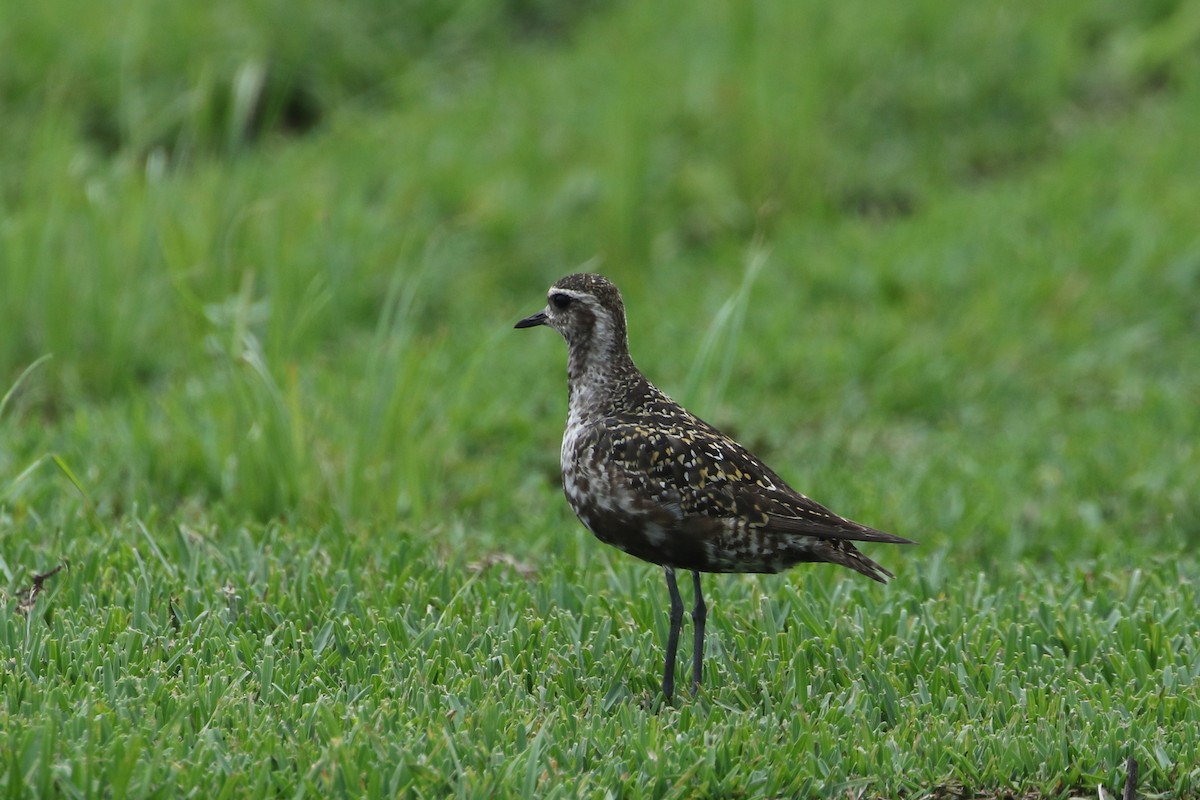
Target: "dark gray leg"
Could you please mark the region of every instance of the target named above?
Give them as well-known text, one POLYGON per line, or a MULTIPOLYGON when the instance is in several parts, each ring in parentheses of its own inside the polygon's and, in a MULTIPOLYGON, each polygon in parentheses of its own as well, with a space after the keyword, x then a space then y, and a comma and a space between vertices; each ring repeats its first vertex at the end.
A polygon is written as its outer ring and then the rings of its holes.
POLYGON ((707 610, 702 593, 700 572, 692 571, 695 603, 692 614, 694 629, 693 664, 692 677, 692 693, 697 694, 702 681, 702 670, 703 648, 707 610))
POLYGON ((664 567, 671 603, 669 633, 667 643, 662 687, 664 695, 669 701, 672 697, 674 688, 674 673, 679 635, 682 623, 683 611, 683 603, 677 585, 674 570, 670 567, 664 567))

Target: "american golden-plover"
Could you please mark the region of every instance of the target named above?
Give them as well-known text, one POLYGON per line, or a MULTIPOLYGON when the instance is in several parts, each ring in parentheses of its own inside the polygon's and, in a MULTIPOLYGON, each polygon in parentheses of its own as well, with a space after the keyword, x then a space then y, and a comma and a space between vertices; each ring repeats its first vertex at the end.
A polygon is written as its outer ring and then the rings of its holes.
POLYGON ((561 333, 568 346, 568 417, 560 451, 564 492, 577 517, 599 540, 664 568, 671 604, 662 689, 668 699, 673 695, 676 653, 684 609, 674 574, 677 569, 691 571, 695 592, 692 685, 694 693, 701 683, 706 610, 699 573, 774 573, 803 562, 828 562, 845 566, 881 583, 894 574, 859 552, 854 541, 907 544, 912 541, 843 518, 797 491, 742 446, 670 399, 641 373, 629 355, 624 304, 616 286, 598 274, 572 274, 550 287, 547 307, 515 324, 518 329, 546 325, 561 333))

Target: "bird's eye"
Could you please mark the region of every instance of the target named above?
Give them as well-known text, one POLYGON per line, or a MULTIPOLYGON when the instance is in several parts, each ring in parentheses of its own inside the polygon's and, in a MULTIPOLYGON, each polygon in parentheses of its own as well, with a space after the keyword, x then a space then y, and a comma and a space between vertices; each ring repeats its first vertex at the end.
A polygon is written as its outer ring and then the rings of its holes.
POLYGON ((573 299, 570 295, 560 293, 556 293, 549 296, 550 303, 557 309, 562 310, 567 308, 572 303, 573 299))

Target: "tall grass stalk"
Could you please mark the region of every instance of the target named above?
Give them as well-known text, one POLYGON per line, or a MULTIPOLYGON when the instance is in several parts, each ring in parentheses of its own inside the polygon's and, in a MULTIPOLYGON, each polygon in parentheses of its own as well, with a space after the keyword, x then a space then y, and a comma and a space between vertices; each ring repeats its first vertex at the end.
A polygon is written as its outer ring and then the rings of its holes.
POLYGON ((745 346, 741 340, 753 287, 758 276, 769 260, 769 252, 757 238, 747 252, 738 288, 720 307, 707 328, 685 381, 687 396, 701 398, 695 405, 715 411, 723 400, 736 360, 739 346, 745 346), (701 393, 700 386, 707 386, 701 393))

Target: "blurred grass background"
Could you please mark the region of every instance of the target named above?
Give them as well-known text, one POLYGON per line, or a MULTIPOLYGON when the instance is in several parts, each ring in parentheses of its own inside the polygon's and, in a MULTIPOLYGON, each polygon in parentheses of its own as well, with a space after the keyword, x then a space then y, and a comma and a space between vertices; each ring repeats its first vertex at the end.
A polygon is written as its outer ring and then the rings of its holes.
MULTIPOLYGON (((270 753, 280 767, 261 779, 287 793, 361 790, 381 758, 379 792, 567 795, 577 792, 856 794, 1024 790, 1054 795, 1118 778, 1128 748, 1140 755, 1151 788, 1187 797, 1197 790, 1196 634, 1193 610, 1199 518, 1200 214, 1200 4, 1181 0, 1004 5, 827 3, 407 2, 158 4, 129 0, 116 8, 53 0, 0 6, 0 388, 11 392, 0 411, 0 564, 13 610, 35 574, 69 560, 31 616, 6 621, 6 721, 9 789, 79 794, 124 779, 140 793, 256 793, 259 779, 211 765, 261 759, 262 730, 333 705, 321 734, 270 753), (715 667, 709 734, 697 706, 656 716, 621 699, 651 695, 662 627, 658 571, 606 551, 571 519, 556 485, 565 391, 562 342, 510 326, 541 306, 547 284, 587 264, 623 287, 637 363, 674 397, 751 446, 802 490, 859 520, 921 540, 921 550, 872 554, 902 576, 888 591, 851 590, 875 618, 842 628, 849 578, 816 567, 785 578, 713 580, 719 648, 751 650, 715 667), (131 721, 97 665, 115 656, 139 685, 190 658, 232 697, 284 636, 298 688, 316 657, 327 689, 221 724, 162 711, 156 721, 131 721), (926 621, 891 635, 916 653, 933 630, 1009 676, 1056 658, 1026 716, 977 741, 962 726, 1004 704, 961 705, 964 682, 939 682, 927 704, 911 683, 968 656, 924 667, 870 650, 872 624, 899 617, 926 621), (787 629, 757 643, 768 618, 796 619, 815 637, 826 619, 839 652, 879 660, 861 678, 814 703, 820 657, 787 629), (348 639, 371 643, 392 608, 416 615, 380 679, 352 702, 348 639), (662 749, 635 737, 659 725, 688 739, 655 775, 605 754, 662 749), (472 696, 493 744, 442 727, 446 696, 472 696), (1101 642, 1122 624, 1125 646, 1148 655, 1127 675, 1072 640, 1101 642), (1029 732, 1058 698, 1079 690, 1101 719, 1069 706, 1063 730, 1029 732), (561 633, 537 665, 505 616, 561 633), (840 757, 779 774, 776 752, 811 752, 813 734, 840 757), (794 708, 815 728, 756 745, 756 719, 795 722, 794 708), (712 733, 767 765, 743 775, 713 754, 712 733), (624 640, 579 662, 586 627, 612 623, 624 640), (428 750, 385 723, 395 703, 424 707, 403 723, 427 731, 428 750), (144 749, 167 729, 199 748, 194 759, 160 748, 144 767, 144 749), (68 708, 101 695, 113 718, 97 732, 68 708), (485 766, 516 747, 529 761, 492 785, 485 766), (362 717, 376 734, 339 754, 336 731, 362 717), (592 704, 584 721, 555 718, 545 697, 592 704), (444 635, 466 648, 401 668, 444 635), (140 631, 162 638, 163 657, 130 654, 140 631), (853 711, 897 692, 886 724, 853 711), (114 745, 130 754, 127 767, 86 766, 114 745), (481 684, 470 658, 507 659, 481 684), (46 663, 61 663, 66 685, 45 676, 46 663), (509 706, 514 675, 529 697, 509 706)), ((196 699, 201 683, 167 683, 164 692, 196 699)))

